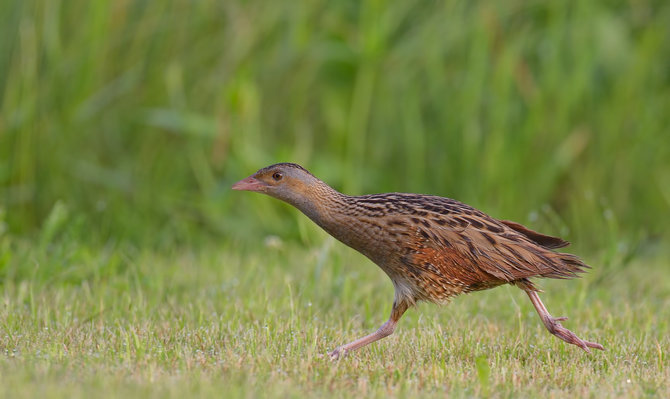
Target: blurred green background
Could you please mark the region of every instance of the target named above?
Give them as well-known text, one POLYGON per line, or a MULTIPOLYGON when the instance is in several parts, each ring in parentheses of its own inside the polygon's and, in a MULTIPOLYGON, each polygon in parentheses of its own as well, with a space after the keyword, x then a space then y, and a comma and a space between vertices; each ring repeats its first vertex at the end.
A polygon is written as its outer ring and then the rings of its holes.
POLYGON ((0 375, 0 397, 142 397, 201 397, 209 394, 248 397, 489 397, 669 397, 670 272, 670 1, 540 1, 222 0, 1 0, 0 5, 0 375), (377 328, 387 316, 394 291, 382 271, 331 238, 292 207, 260 194, 232 191, 229 186, 262 167, 281 161, 298 162, 339 190, 349 194, 400 191, 442 195, 466 202, 497 218, 515 220, 543 233, 563 236, 594 270, 572 283, 542 281, 543 298, 554 315, 568 315, 576 334, 603 343, 608 351, 588 356, 548 335, 522 294, 511 286, 474 295, 445 308, 426 306, 406 314, 397 334, 334 366, 319 355, 377 328))
POLYGON ((308 242, 318 229, 286 205, 256 194, 232 192, 229 185, 266 165, 282 161, 298 162, 338 189, 351 194, 391 191, 423 192, 460 199, 496 217, 517 220, 541 231, 567 236, 581 252, 607 254, 621 260, 646 251, 656 252, 667 243, 670 197, 670 4, 662 1, 510 1, 506 2, 344 1, 42 1, 0 1, 0 234, 45 243, 65 237, 98 246, 118 242, 150 247, 259 243, 268 233, 308 242))

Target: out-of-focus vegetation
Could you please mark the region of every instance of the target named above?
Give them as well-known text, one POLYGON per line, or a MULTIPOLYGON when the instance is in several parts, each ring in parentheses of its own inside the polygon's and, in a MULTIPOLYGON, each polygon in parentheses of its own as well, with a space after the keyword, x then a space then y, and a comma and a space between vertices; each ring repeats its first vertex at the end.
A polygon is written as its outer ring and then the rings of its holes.
POLYGON ((668 237, 670 191, 670 3, 661 1, 346 1, 161 1, 5 0, 0 7, 0 396, 23 397, 185 397, 210 395, 300 397, 462 397, 483 396, 576 397, 669 396, 668 237), (587 355, 548 334, 519 290, 508 286, 459 299, 446 309, 424 305, 403 317, 397 334, 333 364, 320 355, 370 331, 384 322, 394 294, 383 273, 360 255, 335 242, 290 206, 257 194, 232 192, 229 185, 266 165, 281 161, 299 162, 336 188, 350 194, 391 191, 425 192, 463 200, 497 217, 516 220, 540 231, 564 236, 594 269, 580 281, 541 281, 547 306, 556 316, 570 315, 569 327, 584 338, 603 343, 608 351, 587 355))
POLYGON ((284 205, 256 195, 230 192, 230 183, 276 161, 297 161, 340 190, 353 194, 388 191, 409 191, 439 194, 471 203, 498 217, 515 219, 551 233, 566 235, 586 250, 630 251, 666 238, 670 200, 670 14, 668 3, 641 0, 633 2, 497 2, 345 1, 341 2, 207 1, 136 2, 132 1, 4 1, 0 5, 0 196, 5 234, 31 237, 44 226, 98 242, 129 241, 140 245, 193 244, 209 239, 255 238, 271 232, 288 237, 313 230, 284 205))

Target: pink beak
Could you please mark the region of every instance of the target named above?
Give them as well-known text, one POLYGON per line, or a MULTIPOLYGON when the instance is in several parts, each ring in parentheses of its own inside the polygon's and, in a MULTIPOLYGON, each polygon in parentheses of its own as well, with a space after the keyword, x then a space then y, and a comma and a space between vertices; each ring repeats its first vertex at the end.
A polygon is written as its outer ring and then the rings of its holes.
POLYGON ((266 184, 258 180, 252 175, 244 179, 239 181, 232 186, 233 190, 261 192, 265 190, 266 184))

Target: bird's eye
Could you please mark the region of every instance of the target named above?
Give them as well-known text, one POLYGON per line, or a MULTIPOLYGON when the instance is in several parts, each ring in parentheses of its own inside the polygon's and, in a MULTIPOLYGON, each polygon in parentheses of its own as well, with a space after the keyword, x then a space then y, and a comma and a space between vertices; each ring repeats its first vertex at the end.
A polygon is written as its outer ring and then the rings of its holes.
POLYGON ((283 178, 283 174, 279 172, 275 172, 272 176, 272 177, 275 181, 279 181, 280 180, 283 178))

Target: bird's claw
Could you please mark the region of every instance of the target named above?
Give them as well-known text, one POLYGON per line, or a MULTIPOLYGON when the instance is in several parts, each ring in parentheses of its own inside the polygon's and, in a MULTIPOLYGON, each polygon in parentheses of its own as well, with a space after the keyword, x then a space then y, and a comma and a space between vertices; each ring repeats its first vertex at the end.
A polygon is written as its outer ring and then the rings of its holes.
POLYGON ((347 352, 346 349, 342 348, 343 347, 339 347, 334 350, 328 353, 330 360, 335 361, 340 359, 346 356, 347 352))
POLYGON ((575 345, 579 347, 588 353, 590 353, 589 348, 593 348, 601 350, 605 350, 603 346, 599 344, 583 340, 571 331, 561 325, 560 321, 566 320, 566 317, 562 317, 556 318, 550 317, 547 321, 547 326, 550 332, 554 335, 566 342, 575 345))

